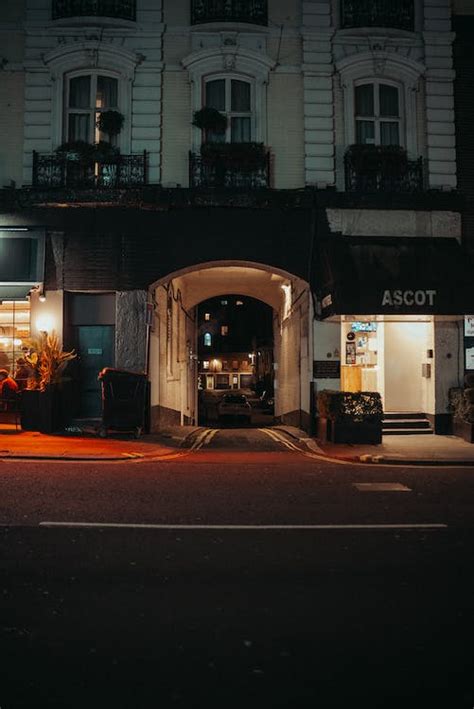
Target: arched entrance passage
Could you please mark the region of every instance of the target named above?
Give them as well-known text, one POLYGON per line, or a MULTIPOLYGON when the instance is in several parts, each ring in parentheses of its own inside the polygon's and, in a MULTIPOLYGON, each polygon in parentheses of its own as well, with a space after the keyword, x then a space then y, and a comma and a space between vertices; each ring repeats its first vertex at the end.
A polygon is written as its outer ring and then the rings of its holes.
POLYGON ((252 297, 267 303, 273 310, 275 389, 275 416, 277 420, 308 429, 310 413, 310 388, 312 360, 312 310, 308 283, 295 275, 263 264, 241 261, 215 261, 201 264, 174 272, 154 283, 150 288, 150 298, 154 305, 154 316, 150 334, 148 368, 151 384, 151 426, 154 431, 169 425, 197 423, 197 336, 196 305, 210 298, 235 293, 252 297))

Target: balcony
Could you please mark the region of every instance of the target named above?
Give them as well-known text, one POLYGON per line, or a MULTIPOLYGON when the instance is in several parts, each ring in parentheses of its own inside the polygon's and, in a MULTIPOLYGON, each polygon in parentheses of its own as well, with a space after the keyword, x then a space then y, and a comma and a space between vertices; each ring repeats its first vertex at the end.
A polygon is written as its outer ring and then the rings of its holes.
POLYGON ((270 154, 268 150, 258 144, 238 144, 214 144, 203 145, 200 153, 190 153, 189 160, 189 183, 191 187, 218 188, 242 188, 246 189, 265 188, 270 187, 270 154))
POLYGON ((349 148, 344 156, 345 176, 345 192, 372 193, 398 193, 411 194, 423 191, 423 161, 421 157, 416 160, 408 160, 405 151, 394 146, 378 146, 366 145, 362 146, 354 145, 349 148))
POLYGON ((53 0, 52 7, 52 20, 80 17, 104 17, 122 20, 135 21, 136 17, 136 0, 53 0))
POLYGON ((191 0, 191 24, 199 24, 217 22, 232 22, 249 23, 266 26, 267 24, 267 0, 191 0))
POLYGON ((376 27, 391 28, 410 31, 414 31, 414 0, 399 0, 395 2, 392 0, 341 0, 341 27, 345 29, 351 28, 372 27, 376 27))
POLYGON ((33 151, 33 176, 32 183, 34 187, 49 188, 55 188, 70 187, 87 189, 104 188, 120 188, 144 186, 147 182, 147 156, 145 150, 143 154, 133 155, 117 155, 100 161, 71 159, 64 154, 40 154, 33 151))

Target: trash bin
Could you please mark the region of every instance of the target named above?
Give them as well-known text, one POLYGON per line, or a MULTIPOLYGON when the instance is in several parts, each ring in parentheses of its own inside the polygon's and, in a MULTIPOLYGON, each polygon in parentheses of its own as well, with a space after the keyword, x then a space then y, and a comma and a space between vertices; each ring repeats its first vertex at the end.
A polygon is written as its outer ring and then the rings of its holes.
POLYGON ((111 368, 104 368, 98 375, 102 390, 102 423, 98 433, 102 437, 106 437, 109 429, 121 431, 133 431, 136 438, 140 436, 145 425, 145 421, 147 394, 147 378, 146 374, 111 368))

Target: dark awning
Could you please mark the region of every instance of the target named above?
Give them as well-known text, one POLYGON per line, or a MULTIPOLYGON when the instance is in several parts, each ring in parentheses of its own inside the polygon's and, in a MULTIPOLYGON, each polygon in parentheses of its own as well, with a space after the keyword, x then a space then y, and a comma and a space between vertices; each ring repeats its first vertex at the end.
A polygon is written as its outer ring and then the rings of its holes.
POLYGON ((474 313, 474 272, 472 263, 457 241, 451 238, 411 237, 370 237, 334 236, 321 243, 319 254, 319 276, 317 284, 317 293, 321 306, 323 318, 337 314, 429 314, 460 315, 474 313))

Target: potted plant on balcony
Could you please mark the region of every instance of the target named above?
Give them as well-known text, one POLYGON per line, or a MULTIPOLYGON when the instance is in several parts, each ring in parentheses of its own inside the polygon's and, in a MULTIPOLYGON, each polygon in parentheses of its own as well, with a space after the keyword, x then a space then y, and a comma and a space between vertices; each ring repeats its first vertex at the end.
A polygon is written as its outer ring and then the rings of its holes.
POLYGON ((65 382, 64 371, 70 361, 76 357, 74 351, 64 351, 55 332, 50 334, 43 332, 38 340, 32 340, 30 344, 29 353, 24 356, 30 371, 26 388, 22 393, 21 422, 22 428, 26 430, 38 430, 44 433, 50 433, 65 428, 69 414, 65 405, 65 382))
POLYGON ((96 122, 96 125, 100 132, 109 136, 109 142, 112 143, 112 138, 121 132, 124 122, 124 117, 121 112, 114 110, 105 110, 107 111, 100 112, 96 122))
POLYGON ((318 438, 335 443, 361 443, 380 444, 382 439, 382 425, 383 411, 381 397, 378 392, 353 392, 322 390, 317 397, 318 423, 318 438))
POLYGON ((67 141, 58 146, 55 151, 58 155, 63 157, 68 160, 85 163, 89 162, 93 160, 94 150, 94 146, 82 140, 70 140, 72 141, 67 141))
POLYGON ((227 116, 216 109, 208 106, 205 106, 198 110, 194 111, 193 116, 192 125, 206 132, 221 134, 225 133, 227 126, 227 116))

